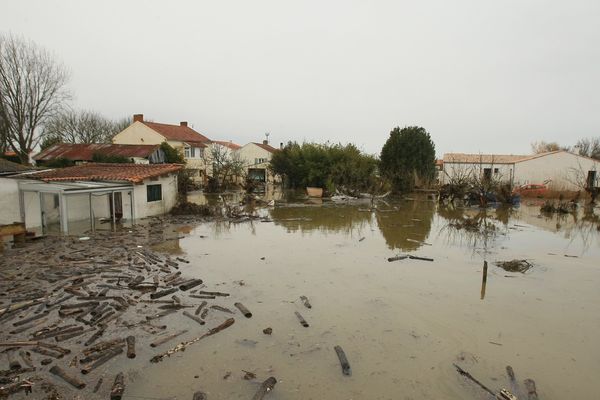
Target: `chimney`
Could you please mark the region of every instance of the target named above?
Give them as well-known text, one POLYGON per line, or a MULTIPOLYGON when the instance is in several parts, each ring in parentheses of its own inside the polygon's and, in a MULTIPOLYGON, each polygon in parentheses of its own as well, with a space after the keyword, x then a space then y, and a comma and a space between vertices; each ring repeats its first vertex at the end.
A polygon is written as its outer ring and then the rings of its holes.
POLYGON ((188 126, 188 122, 186 121, 181 121, 180 124, 181 127, 186 127, 188 126))
POLYGON ((268 143, 268 140, 264 139, 266 140, 263 140, 263 145, 268 145, 269 141, 268 143))
POLYGON ((143 114, 134 114, 133 117, 133 122, 142 122, 144 121, 143 116, 143 114))

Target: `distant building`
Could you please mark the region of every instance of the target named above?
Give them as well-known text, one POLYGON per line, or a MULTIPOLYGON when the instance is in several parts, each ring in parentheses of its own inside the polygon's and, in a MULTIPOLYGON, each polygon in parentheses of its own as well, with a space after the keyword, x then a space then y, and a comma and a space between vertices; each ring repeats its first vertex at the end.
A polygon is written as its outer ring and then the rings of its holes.
POLYGON ((81 164, 95 161, 94 156, 126 158, 130 163, 141 164, 156 164, 165 162, 165 156, 159 144, 148 145, 120 144, 82 144, 58 143, 47 148, 36 154, 33 158, 38 166, 45 166, 59 159, 63 159, 72 161, 76 164, 81 164))
POLYGON ((251 179, 261 182, 271 183, 275 182, 275 177, 269 169, 270 161, 273 154, 279 150, 269 145, 268 141, 266 139, 261 143, 252 142, 245 145, 238 150, 239 157, 244 161, 247 176, 251 179))
POLYGON ((589 183, 594 186, 598 186, 599 179, 600 161, 565 151, 561 150, 531 155, 468 154, 458 153, 448 153, 444 155, 441 175, 441 183, 448 183, 467 174, 475 174, 492 179, 508 182, 514 186, 547 183, 549 188, 556 190, 580 190, 589 183))
POLYGON ((71 167, 24 173, 7 178, 0 178, 0 187, 10 191, 9 196, 13 200, 0 211, 0 221, 24 222, 28 229, 38 229, 43 232, 54 229, 67 233, 73 224, 88 224, 87 228, 94 229, 98 220, 103 218, 114 221, 125 221, 129 223, 140 218, 168 213, 176 203, 177 195, 177 173, 183 166, 174 164, 137 164, 90 163, 71 167))

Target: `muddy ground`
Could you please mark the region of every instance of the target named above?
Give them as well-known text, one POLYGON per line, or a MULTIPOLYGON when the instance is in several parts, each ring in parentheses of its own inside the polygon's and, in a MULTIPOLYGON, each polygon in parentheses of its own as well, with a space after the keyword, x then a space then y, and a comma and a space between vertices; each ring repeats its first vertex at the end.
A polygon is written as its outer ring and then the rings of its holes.
MULTIPOLYGON (((272 375, 279 381, 266 399, 488 399, 492 397, 456 371, 454 362, 494 391, 504 387, 528 399, 523 379, 535 379, 539 399, 596 398, 600 388, 596 377, 600 371, 600 235, 590 215, 543 216, 536 205, 523 204, 519 209, 476 210, 443 207, 431 201, 397 199, 379 203, 374 211, 368 203, 352 204, 296 200, 257 210, 261 218, 245 222, 211 221, 185 217, 152 219, 116 232, 83 233, 69 238, 50 237, 5 252, 0 261, 2 309, 19 293, 44 294, 38 299, 55 301, 71 287, 84 293, 60 304, 83 302, 107 285, 127 286, 127 290, 110 288, 105 296, 122 296, 128 305, 107 323, 105 334, 98 341, 136 336, 136 358, 127 358, 126 349, 86 375, 80 373, 84 342, 97 330, 69 316, 59 318, 60 307, 51 309, 45 322, 13 335, 15 322, 47 311, 44 302, 0 319, 0 341, 32 341, 32 333, 60 320, 60 325, 79 324, 90 331, 60 342, 43 339, 73 351, 57 359, 29 351, 36 370, 21 376, 33 378, 33 394, 20 393, 11 398, 44 399, 55 389, 63 398, 107 399, 116 373, 123 371, 126 385, 123 399, 189 399, 200 389, 211 399, 251 399, 263 381, 272 375), (177 286, 167 278, 178 271, 183 279, 200 278, 204 285, 173 293, 188 307, 144 323, 168 303, 149 302, 153 289, 129 289, 129 281, 140 274, 151 284, 158 275, 158 291, 177 286), (201 334, 233 317, 236 323, 154 364, 150 358, 201 334), (47 371, 56 364, 88 385, 79 391, 47 371), (511 260, 526 260, 533 266, 522 272, 509 272, 495 264, 511 260), (344 349, 351 367, 351 376, 344 376, 334 348, 338 344, 344 349), (194 315, 201 302, 207 300, 205 326, 182 314, 184 310, 194 315), (187 332, 153 349, 149 344, 167 333, 187 332), (200 300, 200 291, 222 292, 230 295, 200 300), (388 263, 388 257, 408 255, 434 259, 430 261, 408 258, 388 263), (253 314, 247 319, 233 304, 241 301, 253 314), (516 383, 511 383, 505 369, 508 364, 515 370, 516 383), (208 308, 213 305, 229 308, 234 314, 208 308), (307 296, 313 308, 306 308, 299 296, 307 296), (296 311, 306 319, 308 327, 301 326, 296 311), (103 381, 96 394, 92 392, 100 377, 103 381), (115 282, 109 275, 130 276, 115 282), (53 359, 49 366, 39 364, 45 358, 53 359), (58 278, 47 284, 48 276, 58 278)), ((0 354, 1 370, 9 370, 7 352, 0 354)), ((10 352, 19 361, 22 347, 10 352)), ((157 300, 171 300, 172 293, 157 300)))

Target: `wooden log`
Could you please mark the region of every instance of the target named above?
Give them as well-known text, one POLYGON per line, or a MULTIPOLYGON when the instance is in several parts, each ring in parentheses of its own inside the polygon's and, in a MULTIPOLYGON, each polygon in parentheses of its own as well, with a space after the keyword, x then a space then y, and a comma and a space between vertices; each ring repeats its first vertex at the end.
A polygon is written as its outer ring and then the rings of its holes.
POLYGON ((178 291, 180 289, 175 287, 176 288, 172 288, 156 292, 151 294, 150 297, 152 299, 157 299, 168 295, 174 293, 178 291))
POLYGON ((75 377, 70 375, 64 370, 58 366, 57 367, 56 365, 51 368, 50 368, 49 372, 59 377, 76 388, 79 389, 83 389, 86 385, 84 382, 75 377))
POLYGON ((227 313, 232 314, 234 314, 235 313, 231 310, 227 308, 221 306, 215 305, 211 305, 210 308, 213 309, 227 313))
POLYGON ((96 352, 101 352, 112 347, 119 346, 123 346, 124 344, 124 339, 112 339, 114 340, 110 340, 98 343, 88 348, 83 350, 82 353, 86 356, 96 352))
POLYGON ((49 314, 49 311, 45 311, 39 314, 26 318, 25 318, 14 323, 13 322, 13 326, 17 327, 18 326, 24 325, 32 321, 43 318, 49 314))
POLYGON ((400 256, 396 256, 388 258, 388 262, 398 261, 399 260, 403 260, 408 258, 408 255, 398 255, 400 256))
POLYGON ((101 386, 103 382, 103 378, 101 376, 94 387, 93 392, 93 393, 97 393, 101 386))
POLYGON ((299 321, 303 327, 309 327, 309 325, 305 319, 303 317, 298 311, 295 311, 295 313, 299 321))
POLYGON ((516 380, 513 368, 509 365, 510 366, 506 366, 506 371, 509 378, 511 382, 515 382, 516 380))
POLYGON ((20 333, 47 322, 48 318, 43 318, 45 319, 37 320, 30 324, 22 326, 11 331, 10 330, 10 334, 18 334, 20 333))
POLYGON ((181 298, 176 295, 175 295, 171 296, 171 297, 177 305, 181 305, 182 303, 181 298))
POLYGON ((89 329, 85 330, 77 331, 60 335, 56 336, 55 339, 58 342, 66 341, 67 340, 81 335, 86 332, 90 331, 92 329, 89 329))
POLYGON ((201 318, 191 314, 184 310, 183 315, 195 321, 201 325, 204 325, 205 323, 205 321, 201 319, 201 318))
POLYGON ((96 301, 91 301, 87 302, 83 302, 68 304, 64 304, 60 306, 61 311, 62 310, 69 309, 75 309, 91 307, 98 306, 100 302, 96 301))
POLYGON ((252 313, 241 303, 239 302, 237 302, 233 305, 238 308, 243 315, 247 318, 251 318, 252 317, 252 313))
POLYGON ((184 283, 179 286, 179 289, 183 291, 186 291, 192 288, 200 285, 203 283, 202 279, 197 279, 187 282, 184 283))
POLYGON ((151 347, 156 347, 161 345, 165 343, 178 336, 179 336, 188 332, 188 330, 183 330, 159 338, 150 344, 151 347))
POLYGON ((341 365, 343 374, 349 376, 351 375, 351 368, 344 351, 343 350, 340 345, 336 345, 334 348, 338 357, 339 361, 341 365))
POLYGON ((121 347, 116 347, 106 351, 103 356, 99 358, 95 361, 85 366, 81 370, 81 374, 87 374, 96 368, 102 365, 114 357, 122 353, 124 349, 121 347))
POLYGON ((538 400, 538 396, 535 381, 532 379, 525 379, 524 382, 528 395, 528 400, 538 400))
POLYGON ((274 389, 274 387, 277 382, 276 378, 272 377, 270 377, 264 381, 261 385, 256 393, 252 398, 252 400, 262 400, 267 393, 274 389))
POLYGON ((124 374, 120 371, 116 376, 111 390, 110 397, 111 400, 121 400, 125 389, 124 374))
POLYGON ((135 342, 135 337, 133 336, 129 336, 126 338, 127 350, 127 357, 131 359, 136 357, 135 342))
POLYGON ((102 328, 98 330, 84 343, 84 346, 88 346, 94 342, 104 334, 105 330, 106 329, 102 328))
POLYGON ((171 314, 177 311, 177 309, 169 309, 150 316, 147 316, 145 317, 147 321, 149 321, 160 318, 167 315, 171 314))
POLYGON ((78 331, 81 331, 85 328, 81 326, 68 326, 70 327, 65 327, 47 332, 38 334, 34 334, 33 337, 35 339, 46 339, 65 334, 78 331))
POLYGON ((62 353, 48 349, 43 348, 39 347, 35 347, 31 349, 31 351, 44 355, 55 358, 61 358, 65 355, 62 353))
POLYGON ((311 303, 310 303, 308 298, 307 297, 303 295, 304 296, 300 296, 300 298, 303 303, 305 307, 311 309, 312 307, 311 303))
POLYGON ((0 347, 14 347, 33 346, 37 346, 39 342, 37 341, 15 341, 11 342, 0 342, 0 347))
POLYGON ((434 260, 433 258, 423 257, 419 256, 409 255, 409 259, 417 260, 428 261, 433 262, 434 260))
POLYGON ((47 348, 58 352, 63 354, 64 355, 70 354, 71 350, 67 348, 64 348, 55 344, 43 342, 39 341, 37 346, 47 348))
POLYGON ((199 290, 198 295, 219 296, 217 297, 226 297, 231 296, 229 295, 231 294, 222 292, 214 291, 200 291, 199 290))
POLYGON ((145 278, 141 275, 139 275, 135 277, 128 285, 129 288, 134 288, 138 285, 143 282, 145 278))
POLYGON ((192 294, 188 297, 199 299, 215 299, 216 297, 212 295, 198 295, 192 294))
POLYGON ((195 311, 195 315, 199 315, 202 310, 203 307, 207 305, 207 302, 206 301, 202 301, 201 303, 195 311))

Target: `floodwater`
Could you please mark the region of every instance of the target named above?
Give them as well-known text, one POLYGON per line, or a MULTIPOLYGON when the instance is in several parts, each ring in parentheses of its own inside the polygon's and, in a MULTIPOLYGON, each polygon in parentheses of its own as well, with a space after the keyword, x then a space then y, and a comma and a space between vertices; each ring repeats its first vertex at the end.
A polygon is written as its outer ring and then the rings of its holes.
MULTIPOLYGON (((343 204, 298 200, 257 211, 269 219, 243 223, 215 222, 181 224, 157 250, 183 254, 192 262, 182 267, 183 274, 202 278, 210 289, 232 293, 216 303, 232 308, 234 301, 240 301, 254 313, 249 320, 236 312, 234 326, 194 344, 156 365, 145 361, 157 352, 141 349, 134 369, 129 369, 126 399, 190 399, 197 389, 206 392, 209 399, 250 399, 262 381, 272 375, 279 381, 267 398, 272 400, 327 399, 490 399, 489 395, 457 373, 452 363, 458 364, 491 389, 507 388, 518 392, 527 377, 536 381, 539 399, 598 399, 600 391, 600 240, 597 218, 588 211, 577 215, 540 217, 538 204, 510 210, 451 209, 426 199, 385 201, 372 211, 369 203, 343 204), (525 273, 506 272, 494 262, 525 258, 534 266, 525 273), (352 367, 352 376, 343 375, 333 346, 342 346, 352 367), (488 226, 485 230, 456 229, 456 224, 468 217, 488 226), (410 259, 388 262, 388 258, 401 253, 433 258, 434 262, 410 259), (512 389, 504 371, 507 365, 513 366, 519 385, 512 389), (304 328, 293 312, 299 311, 311 326, 304 328), (246 370, 257 374, 255 381, 242 380, 246 370), (484 260, 488 262, 486 285, 482 286, 484 260), (313 309, 305 308, 299 298, 309 297, 313 309), (274 330, 271 336, 261 333, 269 326, 274 330)), ((211 312, 206 327, 216 326, 228 316, 211 312)), ((186 340, 199 336, 207 330, 201 327, 181 338, 186 340)), ((171 328, 182 318, 168 316, 163 319, 171 328)))

